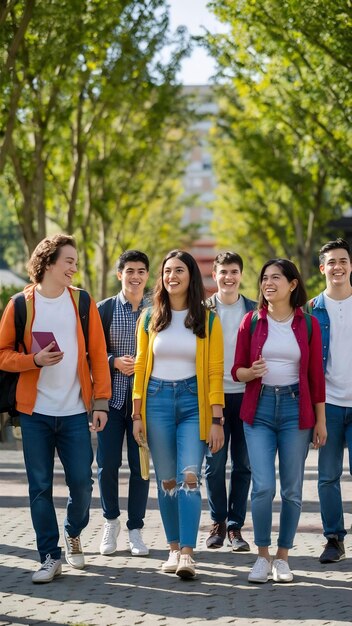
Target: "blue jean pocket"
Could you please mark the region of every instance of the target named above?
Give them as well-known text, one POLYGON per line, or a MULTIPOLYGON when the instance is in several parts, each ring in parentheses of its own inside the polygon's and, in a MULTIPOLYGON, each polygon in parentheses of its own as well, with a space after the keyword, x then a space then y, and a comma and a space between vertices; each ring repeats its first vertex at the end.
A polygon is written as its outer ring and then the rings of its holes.
POLYGON ((156 395, 159 391, 160 390, 162 385, 162 381, 158 380, 149 380, 148 385, 147 392, 147 396, 151 397, 156 395))

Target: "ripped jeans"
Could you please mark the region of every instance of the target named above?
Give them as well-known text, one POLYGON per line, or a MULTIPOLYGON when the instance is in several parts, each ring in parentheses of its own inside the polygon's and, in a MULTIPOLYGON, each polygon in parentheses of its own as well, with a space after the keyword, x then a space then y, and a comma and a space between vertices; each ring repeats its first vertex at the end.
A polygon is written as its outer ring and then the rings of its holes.
POLYGON ((200 476, 206 445, 199 437, 199 419, 197 381, 195 376, 188 379, 173 381, 162 380, 151 377, 148 384, 146 412, 147 422, 147 436, 157 480, 159 507, 168 543, 179 543, 181 547, 195 548, 201 512, 200 476))

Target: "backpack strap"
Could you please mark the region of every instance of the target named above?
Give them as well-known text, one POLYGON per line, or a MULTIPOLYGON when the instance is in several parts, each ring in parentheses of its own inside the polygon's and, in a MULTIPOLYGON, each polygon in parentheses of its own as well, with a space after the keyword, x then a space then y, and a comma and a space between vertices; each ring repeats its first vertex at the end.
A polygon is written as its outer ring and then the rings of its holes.
MULTIPOLYGON (((312 333, 312 322, 311 315, 308 313, 304 312, 304 315, 307 328, 308 338, 308 342, 309 344, 311 339, 312 333)), ((253 335, 258 319, 258 311, 253 311, 250 327, 250 334, 253 335)))
POLYGON ((149 329, 149 325, 151 317, 152 311, 151 307, 149 307, 146 309, 146 313, 144 319, 144 330, 148 335, 149 329))
POLYGON ((312 333, 312 316, 308 313, 304 312, 304 315, 307 327, 308 338, 308 342, 309 344, 311 339, 312 333))
POLYGON ((89 318, 90 300, 90 296, 88 292, 82 289, 76 289, 71 291, 76 304, 79 315, 83 333, 85 340, 86 352, 88 352, 89 342, 89 318))
POLYGON ((210 310, 209 311, 209 336, 210 336, 212 329, 213 323, 216 315, 214 311, 210 310))
POLYGON ((14 305, 14 318, 16 335, 15 344, 15 351, 19 351, 19 347, 21 344, 26 354, 27 352, 24 343, 24 333, 26 324, 27 316, 27 309, 25 297, 24 292, 16 293, 12 298, 14 305))
MULTIPOLYGON (((148 334, 149 329, 149 325, 151 317, 152 311, 151 307, 146 308, 146 313, 144 319, 144 331, 148 334)), ((213 311, 209 310, 209 336, 210 336, 214 320, 216 315, 213 311)))
POLYGON ((253 310, 250 326, 250 334, 253 335, 258 319, 258 312, 257 310, 253 310))

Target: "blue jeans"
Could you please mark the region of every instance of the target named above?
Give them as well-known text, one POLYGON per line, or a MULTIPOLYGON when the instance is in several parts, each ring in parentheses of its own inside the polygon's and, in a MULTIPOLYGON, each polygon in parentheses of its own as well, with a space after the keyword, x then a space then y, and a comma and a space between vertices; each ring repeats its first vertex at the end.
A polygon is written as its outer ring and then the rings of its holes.
POLYGON ((37 413, 30 415, 21 413, 20 418, 24 457, 29 486, 30 505, 32 520, 37 540, 37 545, 42 563, 49 553, 53 559, 59 559, 61 555, 61 549, 58 545, 59 539, 59 531, 53 501, 53 480, 54 458, 56 449, 64 469, 66 482, 69 489, 69 494, 64 528, 71 537, 77 537, 88 524, 93 480, 91 468, 93 456, 87 413, 83 413, 69 416, 59 417, 49 416, 37 413))
POLYGON ((130 472, 129 481, 128 506, 128 515, 127 526, 130 530, 143 528, 149 489, 149 480, 144 480, 141 476, 141 472, 139 456, 139 448, 133 436, 133 423, 131 417, 132 407, 131 394, 129 392, 121 409, 110 407, 108 421, 103 431, 98 433, 97 463, 98 467, 98 480, 103 514, 106 519, 115 519, 120 516, 119 499, 119 469, 122 464, 122 451, 125 432, 127 437, 127 453, 130 472))
POLYGON ((206 445, 199 437, 199 415, 196 377, 173 382, 161 380, 151 377, 148 384, 146 409, 147 417, 147 437, 156 474, 157 482, 159 507, 168 543, 179 543, 181 547, 196 547, 201 510, 200 476, 206 445), (188 474, 188 479, 189 485, 185 482, 188 474))
POLYGON ((271 546, 272 510, 272 503, 276 490, 275 460, 277 452, 279 457, 279 475, 282 500, 278 541, 278 547, 292 549, 301 511, 304 470, 305 462, 313 429, 299 429, 298 424, 299 409, 298 384, 289 386, 281 387, 263 386, 259 399, 253 425, 244 423, 244 427, 252 473, 253 486, 251 496, 255 544, 260 547, 271 546))
POLYGON ((211 518, 215 522, 224 522, 227 518, 227 526, 239 529, 243 526, 246 514, 248 494, 250 485, 251 474, 247 448, 243 427, 243 423, 239 415, 243 394, 225 394, 225 406, 224 411, 225 421, 224 428, 225 442, 223 448, 213 455, 206 456, 205 473, 208 500, 211 518), (230 442, 231 470, 228 502, 226 492, 226 468, 229 443, 230 442))
POLYGON ((348 444, 350 472, 352 475, 352 407, 343 407, 326 403, 326 420, 328 437, 326 445, 319 450, 318 475, 318 487, 323 528, 325 536, 333 535, 337 535, 339 541, 343 541, 346 534, 344 523, 343 509, 340 484, 340 480, 343 469, 343 465, 344 445, 348 444))

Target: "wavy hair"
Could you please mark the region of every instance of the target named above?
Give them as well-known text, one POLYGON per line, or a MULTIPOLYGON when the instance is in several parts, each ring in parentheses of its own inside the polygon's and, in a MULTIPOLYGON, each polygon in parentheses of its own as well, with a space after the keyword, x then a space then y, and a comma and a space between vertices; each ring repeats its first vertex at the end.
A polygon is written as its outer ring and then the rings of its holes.
POLYGON ((169 295, 164 285, 163 277, 164 267, 167 261, 172 258, 176 258, 183 262, 188 268, 190 277, 187 299, 188 312, 185 321, 185 327, 191 329, 195 335, 201 338, 205 338, 205 319, 206 315, 204 306, 205 294, 202 278, 198 265, 192 255, 185 251, 179 250, 171 250, 165 257, 162 262, 159 275, 154 289, 153 298, 153 310, 151 320, 151 329, 155 332, 160 332, 170 325, 172 316, 169 295))
POLYGON ((76 243, 74 237, 64 234, 57 234, 49 238, 46 238, 39 242, 32 254, 26 266, 27 271, 32 282, 39 285, 43 280, 46 269, 51 265, 55 264, 59 256, 61 248, 67 245, 69 245, 76 249, 76 243))
POLYGON ((305 287, 299 271, 294 263, 288 259, 280 258, 272 259, 265 263, 261 270, 258 282, 259 286, 259 290, 258 309, 268 306, 268 303, 262 292, 261 287, 263 277, 267 268, 272 265, 278 267, 289 282, 297 279, 297 285, 291 293, 290 298, 290 304, 292 308, 302 307, 306 303, 308 299, 305 287))

